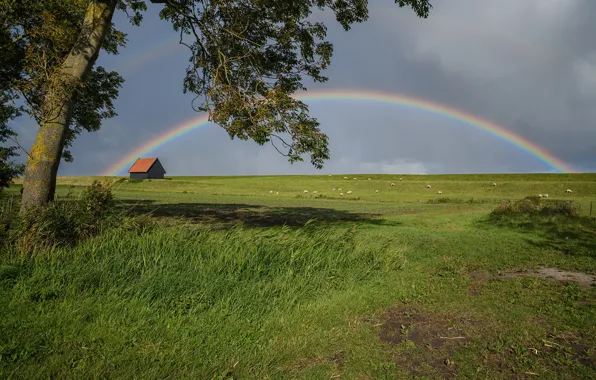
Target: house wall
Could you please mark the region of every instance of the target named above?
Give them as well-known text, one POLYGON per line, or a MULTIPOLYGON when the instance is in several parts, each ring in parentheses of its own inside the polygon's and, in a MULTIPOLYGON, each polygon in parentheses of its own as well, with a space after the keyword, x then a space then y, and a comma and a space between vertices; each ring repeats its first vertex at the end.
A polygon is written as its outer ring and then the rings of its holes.
POLYGON ((147 178, 154 179, 163 179, 165 171, 164 171, 162 166, 158 164, 160 162, 156 162, 149 170, 147 173, 147 178))
POLYGON ((130 179, 148 179, 148 173, 130 173, 130 179))
POLYGON ((155 163, 152 166, 149 171, 149 178, 159 179, 163 179, 166 172, 165 170, 158 159, 157 159, 155 163))

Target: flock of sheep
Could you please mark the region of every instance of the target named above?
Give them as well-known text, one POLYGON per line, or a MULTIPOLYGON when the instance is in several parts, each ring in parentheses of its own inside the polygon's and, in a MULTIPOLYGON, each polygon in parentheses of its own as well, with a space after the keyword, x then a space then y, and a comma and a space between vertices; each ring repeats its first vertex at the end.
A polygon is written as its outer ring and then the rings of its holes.
MULTIPOLYGON (((334 188, 331 190, 335 191, 339 191, 339 196, 344 196, 343 190, 340 188, 334 188)), ((547 198, 550 196, 547 194, 539 194, 538 196, 541 198, 547 198)), ((572 189, 566 189, 565 192, 568 193, 572 193, 572 189)), ((438 196, 443 194, 441 190, 437 191, 438 196)), ((352 192, 353 191, 347 191, 346 194, 351 196, 352 192)), ((397 185, 393 182, 389 185, 393 187, 397 185)), ((309 191, 304 189, 303 193, 305 194, 309 193, 309 191)), ((348 176, 344 176, 343 178, 344 180, 348 180, 348 176)), ((492 186, 495 187, 497 186, 497 183, 492 183, 492 186)), ((429 184, 425 187, 429 189, 432 188, 429 184)), ((318 194, 318 192, 313 190, 313 194, 318 194)), ((273 191, 269 191, 270 195, 271 194, 275 193, 273 191)), ((399 181, 403 181, 403 178, 399 178, 399 181)), ((379 190, 375 190, 375 193, 379 193, 379 190)), ((358 180, 358 178, 354 177, 353 180, 358 180)), ((279 195, 279 192, 275 192, 276 195, 279 195)), ((372 180, 369 176, 368 181, 372 180)), ((329 175, 330 178, 333 175, 329 175)))

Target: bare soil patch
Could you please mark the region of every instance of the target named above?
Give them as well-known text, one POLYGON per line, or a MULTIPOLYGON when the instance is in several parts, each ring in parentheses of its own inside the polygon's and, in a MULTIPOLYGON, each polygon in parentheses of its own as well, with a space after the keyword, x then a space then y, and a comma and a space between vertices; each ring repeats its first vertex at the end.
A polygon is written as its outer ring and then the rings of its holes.
POLYGON ((437 314, 423 313, 413 309, 407 309, 393 308, 388 311, 384 317, 385 322, 381 325, 379 334, 382 341, 395 345, 408 341, 416 347, 416 353, 407 353, 397 359, 397 364, 414 376, 422 376, 435 375, 445 378, 454 378, 457 372, 457 364, 453 360, 453 355, 460 350, 469 339, 466 332, 472 325, 474 321, 452 314, 437 314))
MULTIPOLYGON (((459 368, 462 364, 455 359, 466 350, 481 343, 487 347, 476 356, 481 369, 479 375, 494 378, 529 379, 534 378, 547 368, 557 371, 561 370, 560 366, 564 363, 574 362, 590 368, 596 368, 596 350, 590 337, 579 334, 563 333, 554 330, 540 338, 521 340, 518 345, 506 346, 498 348, 485 339, 484 330, 491 328, 487 321, 470 319, 462 314, 450 313, 431 313, 404 306, 397 306, 388 310, 380 321, 379 336, 381 341, 403 348, 398 350, 399 354, 392 359, 401 369, 413 376, 449 379, 460 377, 459 368), (529 371, 523 361, 531 361, 544 368, 537 372, 529 371)), ((341 369, 341 356, 338 364, 337 356, 330 359, 341 369)))
POLYGON ((588 342, 585 336, 567 333, 568 334, 558 334, 560 335, 550 334, 543 342, 545 349, 551 353, 560 355, 567 359, 571 359, 587 367, 596 368, 596 354, 595 347, 588 342))
POLYGON ((561 283, 576 283, 581 286, 584 287, 596 286, 596 276, 581 272, 574 272, 562 270, 555 268, 540 268, 536 270, 526 269, 514 269, 503 271, 498 274, 494 275, 487 272, 479 271, 474 271, 467 273, 472 283, 471 286, 471 291, 483 282, 495 279, 504 279, 524 277, 530 277, 546 279, 557 281, 561 283))
POLYGON ((536 278, 549 279, 565 283, 566 282, 572 282, 584 287, 594 286, 596 283, 596 276, 595 276, 580 272, 573 272, 562 270, 555 268, 539 268, 538 270, 516 271, 506 271, 497 276, 499 278, 535 277, 536 278))

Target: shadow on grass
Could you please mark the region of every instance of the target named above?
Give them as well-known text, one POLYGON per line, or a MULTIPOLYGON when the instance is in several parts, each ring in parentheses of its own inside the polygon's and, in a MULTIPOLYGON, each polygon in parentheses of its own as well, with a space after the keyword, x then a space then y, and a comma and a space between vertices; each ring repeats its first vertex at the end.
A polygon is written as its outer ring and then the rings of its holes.
POLYGON ((537 247, 554 249, 568 255, 579 256, 588 256, 596 259, 596 219, 588 217, 575 217, 560 215, 548 217, 540 216, 529 216, 491 216, 480 224, 513 229, 536 236, 540 240, 532 239, 526 239, 528 243, 537 247))
POLYGON ((382 214, 362 213, 357 213, 329 208, 301 207, 270 207, 261 205, 245 204, 188 203, 162 204, 157 204, 152 200, 122 200, 119 207, 126 209, 133 215, 139 215, 148 214, 157 219, 175 219, 188 221, 194 223, 207 223, 231 225, 240 224, 250 227, 270 227, 286 225, 292 227, 304 226, 309 220, 314 219, 320 223, 355 222, 376 225, 399 225, 400 223, 377 218, 382 214))

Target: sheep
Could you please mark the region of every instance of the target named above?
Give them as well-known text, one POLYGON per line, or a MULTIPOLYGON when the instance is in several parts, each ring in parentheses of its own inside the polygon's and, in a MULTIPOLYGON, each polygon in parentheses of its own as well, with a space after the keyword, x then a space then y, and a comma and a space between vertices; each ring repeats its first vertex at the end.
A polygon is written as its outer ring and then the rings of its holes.
POLYGON ((345 176, 343 178, 346 180, 349 178, 345 176))
POLYGON ((368 180, 370 181, 371 179, 369 176, 368 180))
POLYGON ((304 190, 303 193, 308 193, 308 190, 304 190))
POLYGON ((399 178, 399 181, 403 181, 403 178, 399 178))
POLYGON ((331 173, 330 175, 329 173, 328 177, 332 177, 331 173))
POLYGON ((543 194, 539 194, 538 197, 541 198, 543 197, 543 194))
POLYGON ((337 188, 339 189, 337 190, 341 192, 343 190, 341 188, 337 188))
POLYGON ((379 190, 375 190, 375 193, 379 193, 379 190))
POLYGON ((426 187, 430 189, 431 187, 431 185, 427 185, 426 187))
POLYGON ((343 196, 344 195, 343 191, 341 194, 340 192, 340 196, 343 196))
POLYGON ((279 195, 279 192, 276 192, 276 195, 279 195))
POLYGON ((492 186, 495 187, 498 185, 495 183, 493 183, 492 186))
POLYGON ((391 183, 391 186, 396 186, 395 183, 391 183))
POLYGON ((272 192, 274 191, 269 191, 270 194, 274 193, 272 192))
POLYGON ((572 190, 570 189, 566 189, 566 191, 564 192, 568 193, 572 193, 572 190))
POLYGON ((313 191, 313 194, 317 194, 317 191, 313 191))
POLYGON ((348 195, 352 194, 352 191, 348 191, 347 193, 348 195))
POLYGON ((548 198, 548 194, 543 194, 544 199, 545 198, 548 198))
POLYGON ((353 177, 353 180, 357 180, 356 176, 354 179, 353 177))
POLYGON ((336 191, 336 188, 331 189, 334 191, 336 191))
POLYGON ((438 191, 437 194, 441 195, 442 193, 442 191, 438 191))

